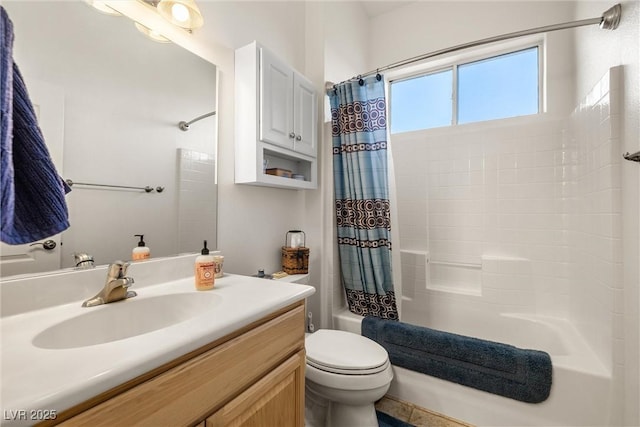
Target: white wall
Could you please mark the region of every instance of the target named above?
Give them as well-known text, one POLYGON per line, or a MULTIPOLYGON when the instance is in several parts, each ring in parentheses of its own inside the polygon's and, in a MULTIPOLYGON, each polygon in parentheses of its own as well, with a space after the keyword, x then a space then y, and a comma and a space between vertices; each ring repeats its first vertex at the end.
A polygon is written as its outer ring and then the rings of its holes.
MULTIPOLYGON (((325 60, 324 69, 325 81, 339 83, 367 70, 368 66, 368 51, 370 44, 368 39, 369 19, 361 5, 357 2, 324 3, 324 21, 325 31, 324 50, 325 60)), ((324 215, 322 222, 324 247, 322 263, 324 275, 322 283, 323 301, 323 327, 332 327, 331 318, 332 309, 346 305, 340 277, 337 245, 335 218, 332 141, 328 98, 325 94, 323 101, 324 109, 323 143, 324 149, 321 154, 321 181, 324 202, 322 208, 324 215)))
POLYGON ((202 28, 197 30, 197 37, 210 41, 214 41, 223 46, 233 49, 246 45, 256 39, 301 72, 305 72, 305 3, 298 1, 208 1, 198 2, 206 23, 202 28))
POLYGON ((325 99, 324 94, 324 67, 325 61, 324 46, 325 32, 324 19, 325 9, 323 4, 319 2, 308 2, 305 8, 305 75, 313 81, 318 94, 317 107, 319 113, 317 118, 318 140, 318 175, 319 189, 305 192, 304 227, 310 247, 310 283, 316 287, 316 294, 307 299, 307 309, 311 316, 309 324, 316 328, 326 327, 324 320, 329 318, 325 313, 328 309, 326 286, 323 285, 323 280, 326 276, 325 253, 326 240, 322 225, 325 212, 323 208, 327 202, 325 189, 322 184, 323 164, 323 155, 325 150, 322 111, 325 99))

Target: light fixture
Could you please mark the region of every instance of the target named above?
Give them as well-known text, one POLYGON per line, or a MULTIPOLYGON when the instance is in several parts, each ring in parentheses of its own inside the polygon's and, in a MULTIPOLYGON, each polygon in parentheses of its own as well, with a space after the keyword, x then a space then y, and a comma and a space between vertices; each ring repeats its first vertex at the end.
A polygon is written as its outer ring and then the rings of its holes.
POLYGON ((204 21, 199 9, 194 0, 160 0, 157 6, 157 8, 161 16, 173 24, 188 30, 192 30, 200 27, 203 25, 204 21))
MULTIPOLYGON (((155 10, 162 18, 175 26, 187 30, 190 34, 193 29, 201 27, 204 22, 202 15, 197 5, 194 0, 137 0, 155 10)), ((116 2, 111 0, 107 1, 103 0, 84 0, 84 2, 102 13, 117 16, 123 16, 120 12, 108 4, 116 2)), ((172 41, 155 30, 136 21, 134 23, 136 28, 147 37, 157 42, 164 43, 168 43, 172 41)))
POLYGON ((142 33, 149 38, 154 41, 161 43, 168 43, 171 41, 170 40, 166 38, 156 31, 153 30, 137 22, 134 22, 135 27, 142 33))
POLYGON ((102 13, 114 16, 121 16, 121 13, 106 5, 103 1, 99 0, 85 0, 85 2, 96 9, 102 13))

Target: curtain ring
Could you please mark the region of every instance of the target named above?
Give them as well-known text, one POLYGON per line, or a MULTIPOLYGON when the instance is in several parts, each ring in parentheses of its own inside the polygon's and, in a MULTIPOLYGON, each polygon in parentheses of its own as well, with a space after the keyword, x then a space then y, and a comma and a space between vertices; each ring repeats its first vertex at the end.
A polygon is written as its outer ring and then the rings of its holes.
POLYGON ((334 84, 333 87, 334 95, 337 95, 337 85, 334 84))
POLYGON ((382 77, 379 72, 379 69, 377 69, 376 72, 376 79, 377 81, 381 81, 382 77))
POLYGON ((363 86, 364 84, 364 80, 363 80, 361 75, 358 75, 358 80, 359 78, 358 82, 360 86, 363 86))

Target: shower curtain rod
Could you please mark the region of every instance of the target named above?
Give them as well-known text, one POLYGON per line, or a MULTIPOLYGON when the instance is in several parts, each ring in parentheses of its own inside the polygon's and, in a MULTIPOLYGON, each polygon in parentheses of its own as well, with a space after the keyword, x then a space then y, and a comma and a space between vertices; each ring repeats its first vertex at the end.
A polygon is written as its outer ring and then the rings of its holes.
MULTIPOLYGON (((529 35, 583 26, 597 24, 603 29, 615 30, 619 24, 621 16, 621 4, 616 4, 604 12, 601 17, 593 18, 546 26, 520 31, 482 39, 438 50, 387 65, 354 77, 346 81, 357 79, 362 80, 363 77, 378 74, 382 71, 398 68, 407 65, 427 59, 456 51, 478 46, 491 43, 529 35)), ((335 84, 331 82, 326 82, 326 90, 331 89, 335 84)))

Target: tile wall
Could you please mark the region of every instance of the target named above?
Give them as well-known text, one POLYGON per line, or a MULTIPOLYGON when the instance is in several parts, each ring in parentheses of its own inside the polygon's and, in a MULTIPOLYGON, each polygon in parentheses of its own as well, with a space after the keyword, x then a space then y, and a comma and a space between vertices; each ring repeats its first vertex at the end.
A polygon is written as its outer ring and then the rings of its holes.
POLYGON ((178 204, 178 245, 179 253, 196 252, 202 250, 203 240, 209 240, 209 248, 215 248, 216 236, 216 221, 211 221, 211 218, 216 218, 217 200, 215 181, 215 159, 213 155, 183 148, 177 150, 179 203, 178 204))
POLYGON ((518 311, 571 319, 606 367, 622 372, 624 352, 621 229, 619 108, 621 68, 613 68, 568 118, 553 118, 543 115, 402 134, 392 136, 392 150, 395 163, 404 297, 419 300, 414 306, 423 311, 445 299, 450 303, 456 298, 464 304, 483 304, 497 311, 518 311))
POLYGON ((570 205, 570 235, 572 271, 572 279, 570 287, 570 314, 573 321, 606 366, 618 372, 622 370, 624 353, 622 255, 621 158, 622 154, 620 141, 621 95, 622 67, 614 67, 598 82, 569 118, 566 139, 567 150, 574 163, 569 184, 573 196, 570 205))
MULTIPOLYGON (((571 165, 563 149, 563 121, 537 116, 443 129, 392 136, 392 146, 396 172, 401 250, 428 251, 430 264, 444 266, 450 277, 472 277, 472 270, 477 269, 476 283, 460 286, 459 279, 453 279, 452 287, 469 289, 469 294, 491 293, 491 289, 505 289, 492 301, 498 305, 521 305, 524 300, 537 312, 563 316, 567 315, 569 288, 569 254, 566 210, 569 196, 565 184, 571 165), (515 274, 513 260, 530 263, 528 270, 534 273, 524 287, 515 274), (492 269, 482 269, 489 262, 492 269)), ((433 283, 437 288, 447 287, 440 273, 438 283, 433 283)))

